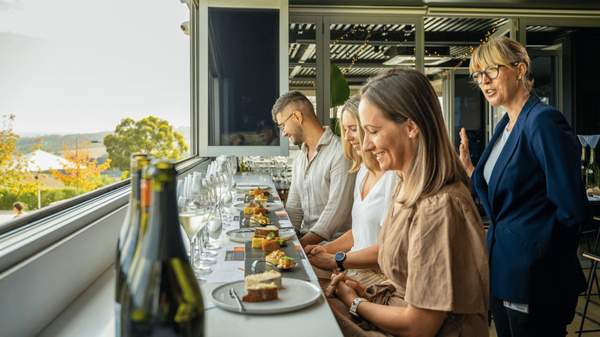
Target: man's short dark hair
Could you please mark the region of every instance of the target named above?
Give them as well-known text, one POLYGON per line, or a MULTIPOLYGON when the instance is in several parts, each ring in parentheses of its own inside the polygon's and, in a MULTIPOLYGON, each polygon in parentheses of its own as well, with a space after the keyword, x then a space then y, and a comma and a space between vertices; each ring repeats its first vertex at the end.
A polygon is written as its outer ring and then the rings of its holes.
POLYGON ((282 95, 278 98, 273 106, 272 111, 272 117, 276 124, 277 122, 276 117, 278 113, 284 110, 287 106, 291 104, 295 104, 298 109, 305 113, 311 113, 313 117, 315 114, 314 109, 312 104, 304 94, 299 91, 291 91, 282 95))
POLYGON ((23 203, 19 202, 15 202, 14 204, 13 202, 13 208, 18 209, 16 210, 21 211, 25 208, 24 207, 23 203))

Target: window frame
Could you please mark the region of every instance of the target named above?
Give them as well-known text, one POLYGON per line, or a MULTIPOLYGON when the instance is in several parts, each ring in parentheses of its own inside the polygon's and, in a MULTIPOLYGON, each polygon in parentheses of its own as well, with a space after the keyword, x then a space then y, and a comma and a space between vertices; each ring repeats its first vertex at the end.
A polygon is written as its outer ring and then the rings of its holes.
MULTIPOLYGON (((0 230, 0 293, 7 295, 0 297, 0 305, 12 309, 0 318, 0 326, 7 328, 2 332, 8 335, 37 335, 101 274, 114 263, 114 256, 118 234, 126 213, 131 181, 127 179, 90 192, 7 223, 0 230)), ((210 159, 199 156, 199 138, 198 55, 199 47, 196 39, 190 38, 190 133, 190 156, 176 163, 176 169, 179 177, 198 171, 206 170, 210 159)), ((186 1, 190 14, 190 36, 198 36, 198 0, 186 1)))
MULTIPOLYGON (((50 205, 29 213, 16 219, 0 224, 0 274, 3 270, 1 261, 3 258, 3 240, 21 230, 33 227, 43 226, 44 221, 63 215, 69 218, 74 218, 70 215, 77 213, 78 209, 82 204, 90 202, 103 196, 116 193, 123 188, 129 186, 130 180, 125 179, 74 197, 66 200, 55 205, 50 205)), ((189 106, 190 118, 190 156, 177 162, 177 170, 183 172, 189 169, 190 165, 195 165, 200 158, 198 155, 198 100, 196 88, 197 84, 197 73, 193 70, 197 69, 198 61, 196 55, 198 55, 198 46, 195 40, 190 37, 190 102, 189 106)), ((198 31, 197 12, 197 5, 194 1, 190 0, 187 4, 190 14, 190 26, 193 31, 190 36, 198 31)))
POLYGON ((218 8, 263 9, 275 9, 279 11, 279 95, 288 91, 288 37, 289 33, 288 12, 288 0, 264 0, 251 2, 240 0, 199 0, 199 32, 196 36, 200 51, 198 54, 199 64, 196 75, 199 80, 199 132, 202 136, 198 139, 199 143, 199 155, 210 157, 221 155, 234 155, 245 156, 250 155, 287 156, 289 152, 289 143, 287 137, 280 137, 280 146, 217 146, 209 145, 209 126, 210 122, 208 98, 209 94, 208 63, 209 53, 208 42, 209 38, 208 33, 208 9, 213 7, 218 8))

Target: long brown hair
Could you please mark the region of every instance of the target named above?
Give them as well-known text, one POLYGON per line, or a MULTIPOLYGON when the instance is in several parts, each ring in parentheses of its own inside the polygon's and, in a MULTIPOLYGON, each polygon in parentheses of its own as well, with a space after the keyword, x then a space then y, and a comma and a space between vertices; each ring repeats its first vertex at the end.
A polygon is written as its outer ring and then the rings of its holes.
POLYGON ((397 200, 410 207, 414 205, 420 198, 435 194, 446 185, 459 181, 468 186, 469 180, 449 139, 443 119, 440 105, 436 94, 428 79, 420 72, 408 69, 392 69, 372 78, 361 90, 361 99, 365 99, 379 108, 386 118, 397 123, 402 123, 410 119, 415 123, 419 130, 416 151, 412 164, 406 172, 397 200))

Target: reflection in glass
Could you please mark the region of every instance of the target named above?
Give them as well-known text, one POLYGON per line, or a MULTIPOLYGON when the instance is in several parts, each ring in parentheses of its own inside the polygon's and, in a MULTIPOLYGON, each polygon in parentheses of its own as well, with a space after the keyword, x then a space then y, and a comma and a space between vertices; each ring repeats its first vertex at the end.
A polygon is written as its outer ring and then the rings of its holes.
POLYGON ((209 97, 209 146, 232 145, 279 145, 279 136, 271 117, 271 107, 279 95, 279 12, 275 10, 209 8, 209 97))
POLYGON ((475 166, 483 151, 485 144, 484 111, 484 104, 482 96, 478 88, 474 88, 469 75, 457 74, 455 76, 454 120, 455 122, 454 139, 454 143, 457 149, 460 143, 460 129, 464 127, 467 133, 469 140, 471 159, 475 166))

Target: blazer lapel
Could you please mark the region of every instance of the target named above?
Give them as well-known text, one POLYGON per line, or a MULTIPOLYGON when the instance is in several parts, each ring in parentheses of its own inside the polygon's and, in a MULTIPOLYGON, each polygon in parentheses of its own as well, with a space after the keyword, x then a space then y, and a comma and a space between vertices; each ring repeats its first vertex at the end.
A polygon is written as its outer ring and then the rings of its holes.
MULTIPOLYGON (((527 115, 531 109, 540 100, 534 95, 531 96, 523 108, 504 147, 501 152, 491 174, 488 186, 489 190, 488 191, 491 209, 493 209, 493 201, 499 184, 504 171, 508 163, 516 149, 522 133, 522 128, 527 115)), ((503 133, 505 127, 508 122, 508 116, 502 128, 497 130, 498 137, 503 133)), ((495 143, 490 143, 490 147, 493 147, 495 143)))
POLYGON ((485 209, 488 214, 492 214, 491 209, 490 200, 488 192, 488 185, 485 180, 483 173, 485 165, 488 159, 494 144, 495 144, 501 133, 499 130, 503 130, 505 126, 508 122, 508 117, 506 114, 498 123, 488 145, 485 148, 477 164, 472 177, 472 182, 476 185, 477 189, 484 192, 479 195, 481 204, 485 209))

